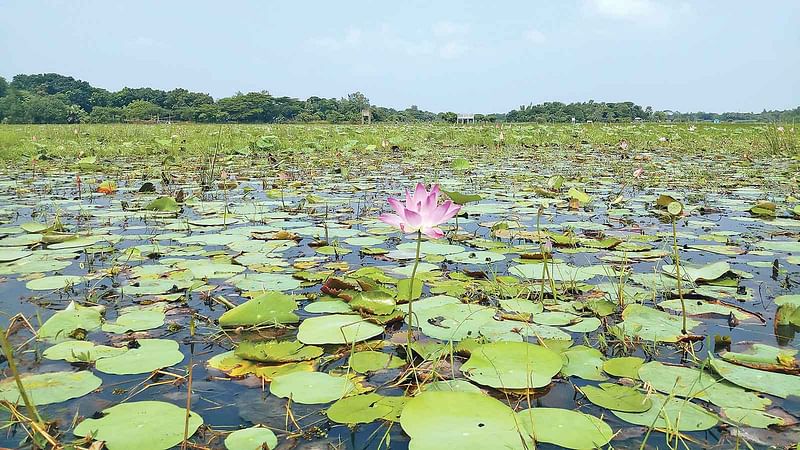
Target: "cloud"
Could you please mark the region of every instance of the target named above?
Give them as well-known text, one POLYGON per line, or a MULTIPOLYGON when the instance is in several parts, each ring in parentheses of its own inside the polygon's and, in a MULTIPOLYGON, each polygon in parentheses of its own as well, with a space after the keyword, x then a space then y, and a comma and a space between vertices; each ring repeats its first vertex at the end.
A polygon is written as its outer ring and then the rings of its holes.
POLYGON ((675 17, 679 15, 685 15, 691 12, 691 7, 688 3, 675 1, 663 2, 652 0, 585 0, 588 12, 591 14, 618 20, 663 24, 668 22, 675 17))
POLYGON ((545 42, 546 38, 545 34, 538 30, 534 29, 528 29, 523 34, 523 38, 528 42, 535 44, 541 44, 545 42))
POLYGON ((448 59, 455 59, 464 55, 469 52, 469 47, 463 43, 455 40, 445 42, 439 48, 439 54, 441 58, 448 59))
POLYGON ((310 45, 330 51, 338 51, 358 46, 362 40, 363 33, 361 30, 354 28, 348 28, 343 36, 327 36, 310 38, 308 42, 310 45))
POLYGON ((450 37, 456 35, 466 34, 469 30, 469 25, 456 23, 449 21, 442 21, 435 23, 432 27, 432 31, 435 36, 440 37, 450 37))
POLYGON ((364 29, 350 28, 336 35, 311 37, 307 40, 307 44, 327 52, 352 52, 359 49, 372 53, 391 53, 396 55, 414 58, 427 57, 437 57, 443 59, 456 59, 469 53, 473 47, 466 41, 469 26, 448 21, 434 23, 428 30, 422 29, 415 33, 399 32, 386 24, 382 24, 373 29, 364 29))

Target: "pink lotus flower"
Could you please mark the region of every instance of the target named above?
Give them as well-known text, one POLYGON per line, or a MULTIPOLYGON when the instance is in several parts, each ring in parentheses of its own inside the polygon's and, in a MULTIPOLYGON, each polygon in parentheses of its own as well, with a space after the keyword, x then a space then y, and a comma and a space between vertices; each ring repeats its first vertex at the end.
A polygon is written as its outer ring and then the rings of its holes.
POLYGON ((397 228, 406 233, 413 233, 419 231, 432 238, 437 239, 443 237, 444 233, 438 226, 456 215, 461 207, 448 200, 438 205, 439 193, 439 184, 433 186, 429 193, 422 183, 418 183, 413 195, 407 190, 405 204, 394 198, 388 198, 388 202, 397 214, 382 214, 378 219, 397 228))
POLYGON ((640 167, 633 172, 633 177, 635 178, 639 178, 643 175, 644 171, 644 169, 640 167))

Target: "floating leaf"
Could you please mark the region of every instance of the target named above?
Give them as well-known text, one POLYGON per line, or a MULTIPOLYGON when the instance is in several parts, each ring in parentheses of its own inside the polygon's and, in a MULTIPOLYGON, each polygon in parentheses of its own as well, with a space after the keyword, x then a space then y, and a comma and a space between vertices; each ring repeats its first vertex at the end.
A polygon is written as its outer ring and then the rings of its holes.
POLYGON ((353 393, 358 388, 351 380, 345 377, 334 376, 320 372, 296 372, 275 377, 270 385, 270 392, 278 397, 291 398, 292 402, 303 404, 319 404, 332 402, 353 393))
POLYGON ((54 360, 64 360, 70 362, 94 362, 99 359, 118 355, 127 351, 127 349, 95 344, 87 341, 65 341, 48 348, 44 351, 42 356, 47 359, 54 360))
POLYGON ((401 412, 407 400, 405 397, 387 397, 373 393, 357 395, 340 399, 333 403, 326 413, 329 419, 337 423, 348 424, 352 425, 362 423, 369 423, 381 419, 394 421, 398 420, 401 412))
MULTIPOLYGON (((638 304, 630 304, 625 309, 622 315, 623 321, 617 325, 626 335, 638 337, 647 340, 663 342, 676 342, 679 337, 683 335, 682 328, 682 318, 674 315, 638 304)), ((701 323, 692 319, 687 319, 687 331, 690 331, 701 323)))
POLYGON ((164 324, 165 316, 165 312, 153 309, 143 309, 141 310, 133 311, 122 314, 117 318, 115 322, 108 322, 102 325, 102 331, 113 333, 124 333, 134 331, 140 331, 158 328, 164 324))
POLYGON ((256 450, 264 448, 268 449, 276 449, 278 440, 275 434, 267 428, 259 427, 252 427, 235 431, 226 437, 224 443, 227 450, 256 450))
POLYGON ((646 427, 653 427, 673 431, 700 431, 709 429, 717 425, 718 419, 715 415, 700 407, 684 399, 653 394, 649 397, 653 405, 649 410, 641 413, 631 413, 611 410, 614 415, 627 422, 646 427))
POLYGON ((151 201, 143 208, 150 211, 167 212, 178 212, 181 208, 177 201, 173 198, 168 196, 163 196, 151 201))
POLYGON ((298 329, 297 339, 304 344, 346 344, 363 341, 384 333, 384 328, 366 321, 359 315, 327 315, 326 316, 314 317, 306 319, 301 323, 298 329))
POLYGON ((406 364, 404 360, 393 355, 387 353, 375 351, 362 351, 354 353, 350 356, 348 364, 355 371, 359 373, 366 373, 380 370, 400 367, 406 364))
POLYGON ((601 407, 613 410, 627 412, 643 412, 649 410, 652 405, 652 403, 646 395, 631 387, 609 383, 600 383, 597 387, 588 385, 580 388, 589 401, 601 407))
MULTIPOLYGON (((102 441, 109 450, 166 450, 183 442, 186 417, 186 409, 169 403, 157 401, 140 401, 120 404, 104 410, 101 418, 87 418, 77 425, 73 431, 76 436, 83 437, 91 437, 96 441, 102 441)), ((188 419, 188 436, 193 435, 203 422, 203 418, 196 413, 191 412, 188 419)))
POLYGON ((744 388, 761 392, 783 398, 800 393, 800 377, 795 375, 790 375, 754 369, 733 364, 720 359, 713 358, 710 361, 711 366, 717 373, 728 381, 744 388))
POLYGON ((562 364, 561 357, 556 353, 544 347, 524 342, 496 342, 482 345, 473 350, 469 359, 461 366, 461 370, 467 378, 482 385, 506 389, 527 389, 538 388, 548 385, 554 376, 561 370, 562 364))
POLYGON ((751 409, 763 409, 770 404, 770 400, 760 397, 753 393, 745 391, 737 386, 718 379, 711 374, 698 369, 688 367, 667 365, 656 361, 651 361, 641 366, 638 373, 641 380, 650 384, 654 389, 667 394, 683 397, 704 399, 718 406, 744 407, 751 409))
POLYGON ((295 323, 299 321, 299 317, 294 312, 298 307, 297 303, 291 296, 277 292, 266 292, 224 313, 219 320, 219 324, 224 327, 245 326, 259 326, 279 324, 295 323))
POLYGON ((138 347, 130 349, 120 355, 101 359, 96 362, 96 369, 104 373, 122 375, 148 373, 155 370, 171 366, 183 361, 184 357, 176 341, 165 339, 143 339, 138 341, 138 347))
POLYGON ((103 306, 87 307, 82 306, 72 301, 64 310, 57 312, 46 321, 40 328, 37 333, 37 337, 42 340, 61 341, 69 339, 72 334, 78 330, 91 331, 100 328, 102 321, 102 313, 104 309, 103 306))
POLYGON ((463 392, 425 391, 409 400, 402 411, 400 422, 403 429, 411 438, 409 448, 416 450, 439 450, 444 446, 461 450, 484 450, 490 448, 501 448, 507 450, 523 450, 534 446, 526 436, 527 445, 523 442, 519 430, 519 422, 513 410, 500 401, 481 393, 463 392))
MULTIPOLYGON (((57 403, 83 396, 95 390, 102 384, 102 380, 88 371, 80 371, 78 372, 53 372, 22 376, 21 380, 26 393, 34 405, 43 405, 57 403)), ((0 381, 0 400, 21 404, 22 400, 16 382, 12 376, 0 381)))
POLYGON ((83 277, 71 275, 58 275, 54 276, 49 276, 36 279, 27 282, 25 286, 28 289, 36 291, 45 290, 52 290, 63 289, 79 283, 83 281, 83 277))
POLYGON ((260 342, 242 341, 235 350, 235 356, 245 359, 253 361, 272 363, 278 363, 311 360, 317 358, 323 354, 322 348, 315 346, 305 346, 301 343, 297 341, 285 341, 281 342, 275 341, 260 342))
POLYGON ((608 379, 602 372, 603 360, 602 353, 598 350, 587 346, 579 345, 568 349, 562 352, 563 366, 560 372, 565 376, 576 376, 587 380, 602 381, 608 379))
POLYGON ((634 379, 638 379, 638 371, 642 364, 644 364, 644 359, 637 357, 620 357, 607 360, 603 363, 603 370, 607 373, 613 376, 634 379))
POLYGON ((536 407, 518 412, 519 421, 523 429, 539 443, 547 443, 571 449, 583 450, 603 447, 610 441, 614 434, 611 428, 599 418, 576 411, 558 408, 536 407))

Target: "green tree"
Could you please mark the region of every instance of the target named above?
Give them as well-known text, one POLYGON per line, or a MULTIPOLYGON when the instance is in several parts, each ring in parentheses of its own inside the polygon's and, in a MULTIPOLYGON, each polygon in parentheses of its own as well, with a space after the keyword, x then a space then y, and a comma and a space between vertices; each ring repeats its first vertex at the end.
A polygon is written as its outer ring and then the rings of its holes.
POLYGON ((127 120, 149 120, 155 117, 164 116, 165 110, 156 104, 145 100, 135 100, 123 108, 123 118, 127 120))
POLYGON ((69 106, 55 96, 30 95, 24 102, 25 112, 25 122, 38 124, 57 123, 66 123, 69 115, 69 106))

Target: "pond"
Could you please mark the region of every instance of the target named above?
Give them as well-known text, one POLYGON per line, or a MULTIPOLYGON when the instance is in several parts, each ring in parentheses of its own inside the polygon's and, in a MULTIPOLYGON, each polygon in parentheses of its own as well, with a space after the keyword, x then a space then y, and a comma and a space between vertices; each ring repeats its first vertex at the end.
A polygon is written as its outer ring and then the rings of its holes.
MULTIPOLYGON (((0 185, 2 319, 24 391, 36 412, 27 406, 5 357, 0 393, 4 431, 0 447, 30 447, 32 426, 41 427, 36 443, 89 446, 93 436, 111 449, 192 447, 197 448, 415 449, 456 448, 680 448, 787 447, 800 442, 800 365, 796 356, 800 323, 800 217, 795 160, 791 155, 741 151, 744 129, 701 126, 690 136, 685 127, 600 126, 590 130, 529 125, 504 128, 461 128, 483 142, 444 146, 459 128, 387 127, 364 138, 357 127, 242 129, 242 133, 291 135, 303 142, 340 134, 357 145, 278 146, 182 154, 175 149, 129 157, 115 154, 131 142, 100 140, 101 128, 81 132, 86 148, 105 147, 91 156, 42 152, 6 165, 0 185), (443 223, 441 240, 422 235, 416 266, 417 233, 405 233, 378 218, 393 211, 386 198, 403 199, 417 184, 442 189, 437 202, 463 203, 457 215, 443 223)), ((212 143, 215 129, 139 128, 130 133, 179 136, 201 133, 212 143)), ((64 129, 25 129, 55 143, 64 129)))

